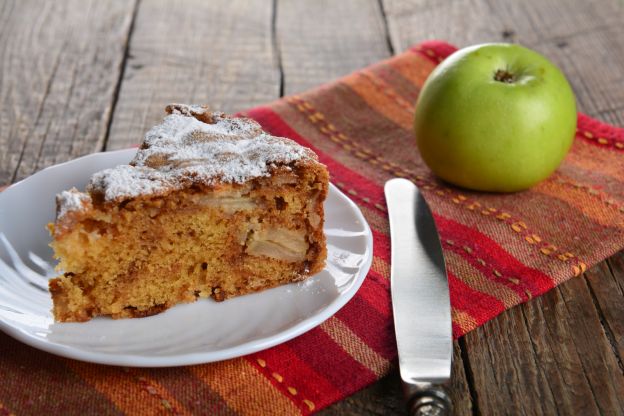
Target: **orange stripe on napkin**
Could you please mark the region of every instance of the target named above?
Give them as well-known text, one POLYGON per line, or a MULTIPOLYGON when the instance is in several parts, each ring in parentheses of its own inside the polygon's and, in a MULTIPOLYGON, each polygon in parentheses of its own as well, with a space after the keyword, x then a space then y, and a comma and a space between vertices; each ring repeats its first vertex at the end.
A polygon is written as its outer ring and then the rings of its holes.
MULTIPOLYGON (((359 208, 369 224, 369 226, 377 232, 383 235, 389 235, 389 231, 388 222, 387 218, 383 217, 376 211, 363 204, 359 204, 359 208)), ((352 196, 354 195, 348 195, 352 199, 356 200, 359 199, 352 196)))
POLYGON ((494 240, 475 229, 468 227, 450 219, 438 215, 434 215, 436 224, 444 242, 453 241, 453 244, 465 251, 464 247, 468 247, 475 255, 475 264, 479 264, 478 259, 482 259, 487 265, 493 265, 499 273, 505 276, 510 276, 514 274, 521 276, 520 282, 523 286, 523 291, 518 290, 517 293, 529 291, 530 293, 526 296, 540 294, 553 287, 554 285, 553 279, 542 271, 538 269, 530 267, 521 262, 508 251, 504 249, 494 240), (454 240, 449 240, 446 236, 453 236, 454 240))
POLYGON ((382 258, 373 255, 373 262, 372 260, 371 270, 377 273, 385 279, 390 279, 390 264, 382 258))
POLYGON ((354 332, 345 324, 335 317, 331 317, 320 326, 330 337, 350 355, 356 360, 369 369, 379 377, 381 377, 388 372, 391 366, 390 361, 380 355, 372 349, 354 332))
POLYGON ((612 163, 613 156, 609 152, 585 142, 581 139, 577 138, 565 159, 564 164, 560 169, 565 169, 567 163, 573 167, 577 167, 593 174, 594 177, 600 174, 606 175, 619 182, 624 184, 624 170, 621 163, 612 163))
POLYGON ((174 395, 181 404, 193 414, 214 414, 226 416, 238 414, 234 410, 228 407, 227 404, 219 394, 211 389, 208 385, 195 377, 195 375, 189 371, 190 367, 171 367, 169 368, 155 368, 142 370, 149 374, 151 378, 159 380, 160 385, 167 390, 169 394, 174 395))
MULTIPOLYGON (((336 156, 349 156, 366 163, 363 168, 373 172, 375 167, 394 176, 407 177, 414 175, 413 171, 398 164, 394 161, 384 158, 382 153, 368 145, 361 140, 357 140, 348 130, 348 126, 342 124, 350 124, 362 125, 366 119, 377 118, 381 124, 388 128, 396 125, 387 119, 378 117, 381 116, 371 109, 360 105, 356 112, 352 107, 350 117, 340 116, 322 109, 317 105, 301 96, 288 97, 288 103, 300 113, 298 120, 314 127, 318 138, 315 144, 320 145, 323 141, 327 141, 339 147, 335 152, 336 156), (331 122, 327 114, 333 114, 331 122), (367 115, 365 110, 370 110, 367 115)), ((340 105, 353 107, 354 103, 346 100, 362 100, 350 89, 345 89, 342 93, 344 102, 340 105)), ((342 164, 342 169, 347 168, 358 172, 358 168, 345 163, 346 159, 335 159, 342 164)), ((294 115, 289 122, 295 122, 294 115)), ((301 127, 300 123, 294 126, 301 127)), ((325 151, 320 148, 320 152, 325 151)))
POLYGON ((301 413, 290 398, 272 386, 270 382, 245 359, 239 358, 211 364, 190 367, 189 371, 206 384, 214 391, 219 393, 227 403, 230 408, 245 415, 267 415, 267 409, 271 409, 270 413, 288 415, 301 413))
POLYGON ((133 369, 124 369, 117 367, 112 367, 86 363, 66 359, 66 364, 77 374, 112 401, 118 409, 127 414, 147 416, 167 414, 180 415, 190 415, 191 413, 186 409, 155 380, 142 375, 140 371, 133 369))
POLYGON ((368 346, 386 359, 391 360, 394 358, 396 353, 394 336, 393 332, 387 333, 393 329, 389 325, 393 316, 389 313, 387 314, 377 313, 370 308, 370 303, 362 298, 356 297, 348 306, 340 310, 335 316, 338 318, 354 332, 367 341, 368 346))
POLYGON ((444 254, 449 270, 453 272, 461 281, 474 290, 491 296, 502 302, 506 308, 516 305, 522 301, 522 297, 518 295, 515 291, 502 284, 484 277, 480 271, 476 269, 460 255, 452 251, 448 250, 444 254))
POLYGON ((476 319, 467 312, 466 312, 452 306, 451 310, 451 314, 453 323, 458 326, 462 332, 460 333, 466 333, 478 326, 476 319))
POLYGON ((552 178, 537 185, 534 189, 534 191, 564 202, 568 204, 584 215, 589 219, 602 226, 624 228, 624 214, 620 209, 621 205, 614 201, 612 204, 608 204, 600 198, 600 192, 596 190, 591 194, 591 188, 585 187, 578 187, 562 182, 566 180, 560 181, 556 178, 552 178))
POLYGON ((412 128, 413 118, 412 114, 413 108, 412 104, 406 101, 396 94, 390 93, 393 90, 379 78, 378 78, 370 71, 360 71, 344 78, 342 82, 358 95, 374 110, 408 131, 412 128))
MULTIPOLYGON (((491 315, 496 315, 505 310, 505 305, 496 298, 478 291, 474 290, 460 280, 454 273, 449 271, 448 278, 451 302, 452 307, 465 312, 471 316, 476 322, 478 327, 487 321, 491 315)), ((460 333, 453 332, 454 339, 465 334, 461 332, 460 333)))
POLYGON ((390 264, 386 262, 382 259, 374 255, 371 268, 375 271, 376 271, 381 275, 386 278, 390 278, 390 264))
POLYGON ((407 79, 417 86, 422 87, 430 73, 437 65, 428 59, 419 54, 411 53, 406 53, 401 55, 401 59, 395 59, 390 61, 389 65, 407 79))

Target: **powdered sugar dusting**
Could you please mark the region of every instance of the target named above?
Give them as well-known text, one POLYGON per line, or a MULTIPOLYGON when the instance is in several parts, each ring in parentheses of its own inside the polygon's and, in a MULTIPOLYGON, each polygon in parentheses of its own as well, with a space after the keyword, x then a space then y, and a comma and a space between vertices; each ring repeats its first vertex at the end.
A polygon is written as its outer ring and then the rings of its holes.
POLYGON ((61 218, 71 212, 80 211, 86 209, 86 206, 91 203, 91 198, 88 194, 80 192, 75 187, 67 191, 63 191, 56 196, 58 210, 57 211, 57 218, 61 218))
POLYGON ((255 138, 230 140, 226 138, 217 138, 211 141, 195 143, 191 146, 182 146, 173 152, 165 148, 153 147, 151 152, 139 152, 134 160, 138 165, 150 163, 150 156, 154 155, 158 158, 166 158, 166 164, 160 166, 159 170, 170 174, 175 177, 194 177, 209 182, 216 180, 231 183, 242 183, 252 178, 266 176, 270 174, 268 169, 276 167, 276 163, 283 164, 288 164, 305 157, 307 153, 304 149, 262 133, 255 138))
POLYGON ((104 170, 93 175, 87 188, 89 192, 102 194, 106 201, 113 201, 145 195, 156 195, 189 186, 194 183, 213 184, 218 182, 233 183, 242 183, 255 178, 269 176, 274 168, 304 161, 317 161, 316 155, 310 150, 289 139, 272 136, 262 131, 258 123, 250 119, 229 117, 220 112, 210 112, 204 107, 175 104, 167 107, 169 114, 160 125, 154 127, 146 135, 145 140, 130 164, 104 170))
POLYGON ((109 201, 117 199, 121 196, 126 197, 135 197, 147 194, 158 194, 164 192, 172 186, 170 179, 164 174, 154 169, 125 165, 121 165, 114 168, 103 170, 94 174, 91 178, 86 191, 93 192, 103 191, 104 199, 109 201))
POLYGON ((192 147, 194 141, 198 141, 198 136, 204 136, 204 140, 211 138, 215 139, 220 138, 252 137, 258 135, 261 131, 260 126, 252 120, 227 118, 221 113, 214 113, 217 123, 211 124, 203 122, 194 117, 180 114, 172 114, 165 117, 163 123, 154 127, 147 132, 144 141, 144 145, 154 147, 150 153, 158 151, 173 151, 185 147, 192 147))

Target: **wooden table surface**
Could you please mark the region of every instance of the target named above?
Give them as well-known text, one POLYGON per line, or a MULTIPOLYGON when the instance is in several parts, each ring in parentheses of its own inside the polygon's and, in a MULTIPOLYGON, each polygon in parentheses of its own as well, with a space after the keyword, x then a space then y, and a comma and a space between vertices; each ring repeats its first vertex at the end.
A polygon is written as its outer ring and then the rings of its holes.
MULTIPOLYGON (((0 8, 0 186, 23 178, 47 166, 96 151, 124 148, 140 141, 145 131, 161 119, 164 105, 171 102, 207 103, 226 112, 240 110, 307 89, 387 57, 425 39, 440 38, 460 46, 489 41, 518 41, 547 55, 565 71, 577 95, 579 110, 599 119, 622 126, 624 122, 624 3, 620 0, 526 0, 522 1, 468 0, 445 1, 427 0, 260 0, 126 1, 108 0, 36 1, 2 0, 0 8)), ((575 279, 526 304, 510 310, 455 343, 452 389, 456 414, 567 415, 624 414, 624 256, 621 252, 575 279)), ((399 414, 403 412, 397 370, 385 379, 321 412, 326 415, 399 414)))

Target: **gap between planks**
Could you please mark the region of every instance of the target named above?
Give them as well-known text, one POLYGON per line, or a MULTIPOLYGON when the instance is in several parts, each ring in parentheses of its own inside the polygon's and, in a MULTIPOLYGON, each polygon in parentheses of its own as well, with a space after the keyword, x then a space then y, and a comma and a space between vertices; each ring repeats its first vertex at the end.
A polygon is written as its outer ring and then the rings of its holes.
POLYGON ((115 88, 110 108, 110 113, 103 141, 99 151, 105 151, 107 146, 114 115, 120 92, 128 60, 131 38, 133 34, 138 13, 142 0, 136 0, 132 13, 130 24, 124 47, 124 54, 120 65, 120 69, 118 72, 118 79, 115 88))

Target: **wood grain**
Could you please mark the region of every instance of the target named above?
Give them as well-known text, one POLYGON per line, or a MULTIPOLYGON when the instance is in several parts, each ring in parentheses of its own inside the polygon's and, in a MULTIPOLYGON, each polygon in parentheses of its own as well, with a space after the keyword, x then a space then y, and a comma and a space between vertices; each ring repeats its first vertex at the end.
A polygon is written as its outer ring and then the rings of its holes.
MULTIPOLYGON (((558 290, 564 299, 568 315, 567 320, 571 329, 570 344, 575 346, 579 355, 584 375, 590 385, 597 404, 603 415, 616 410, 624 411, 624 376, 607 336, 600 322, 603 317, 601 311, 596 309, 591 298, 586 279, 572 279, 568 284, 560 286, 558 290)), ((620 303, 624 299, 620 298, 620 303)))
POLYGON ((99 150, 104 142, 132 18, 134 2, 100 1, 75 1, 62 2, 4 1, 0 3, 0 137, 0 184, 6 184, 29 175, 46 166, 99 150))
POLYGON ((541 52, 559 66, 568 77, 577 96, 579 110, 612 123, 624 125, 624 74, 621 70, 624 64, 624 4, 617 0, 594 1, 572 0, 561 2, 556 0, 522 1, 463 0, 444 2, 429 0, 383 0, 392 44, 397 52, 425 39, 444 39, 461 47, 477 43, 499 41, 517 42, 541 52))
MULTIPOLYGON (((572 414, 578 412, 589 415, 598 414, 599 409, 593 396, 592 387, 586 378, 579 374, 582 367, 581 358, 574 343, 576 342, 574 330, 569 321, 570 315, 565 302, 558 289, 551 293, 520 308, 523 312, 532 342, 537 364, 545 376, 546 383, 541 387, 552 392, 553 399, 559 411, 564 414, 572 414)), ((583 281, 579 278, 576 283, 583 281)))
POLYGON ((624 372, 624 302, 621 300, 624 299, 624 250, 591 270, 588 274, 588 282, 601 311, 606 330, 618 359, 621 370, 624 372))
POLYGON ((571 280, 539 298, 519 307, 513 308, 486 324, 480 329, 466 335, 467 352, 473 373, 474 388, 477 393, 476 406, 481 414, 607 414, 618 409, 624 409, 622 402, 624 395, 624 376, 612 351, 610 341, 601 326, 599 313, 594 306, 590 292, 584 278, 571 280))
POLYGON ((250 2, 242 0, 182 1, 143 1, 138 8, 136 21, 129 47, 129 53, 106 149, 117 149, 140 143, 146 131, 162 120, 165 105, 174 102, 207 104, 216 110, 234 112, 278 98, 280 87, 280 76, 272 39, 272 1, 268 0, 250 2))
POLYGON ((390 56, 391 53, 386 35, 383 16, 378 2, 374 0, 342 0, 338 2, 329 0, 316 1, 289 0, 277 2, 276 21, 277 45, 280 52, 284 94, 288 95, 300 92, 347 74, 390 56))
POLYGON ((476 407, 481 414, 556 414, 553 393, 547 387, 547 380, 544 374, 540 371, 529 333, 524 323, 521 308, 513 308, 504 314, 489 322, 480 330, 469 333, 466 337, 465 342, 474 385, 476 407), (521 397, 527 400, 515 400, 521 397), (489 384, 484 388, 485 383, 489 384))

